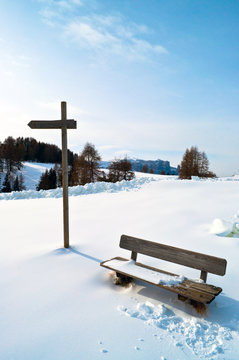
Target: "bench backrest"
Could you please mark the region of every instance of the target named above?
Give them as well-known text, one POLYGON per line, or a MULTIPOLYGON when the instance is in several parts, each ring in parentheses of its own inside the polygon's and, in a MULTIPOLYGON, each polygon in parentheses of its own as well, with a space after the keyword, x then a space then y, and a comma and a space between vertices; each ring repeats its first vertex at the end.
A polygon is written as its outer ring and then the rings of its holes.
POLYGON ((128 250, 132 251, 132 259, 136 260, 137 254, 138 253, 164 260, 182 265, 200 270, 203 272, 207 273, 207 272, 219 275, 225 275, 227 262, 225 259, 183 249, 149 241, 125 235, 121 235, 120 247, 128 250))

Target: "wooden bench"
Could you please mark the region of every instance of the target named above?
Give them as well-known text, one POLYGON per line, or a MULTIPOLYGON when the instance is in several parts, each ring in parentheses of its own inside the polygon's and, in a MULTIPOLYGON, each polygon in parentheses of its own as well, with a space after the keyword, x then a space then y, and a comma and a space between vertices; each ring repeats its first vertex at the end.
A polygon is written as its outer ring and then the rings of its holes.
POLYGON ((122 234, 119 246, 132 252, 130 260, 125 258, 119 257, 104 261, 100 265, 111 270, 115 271, 118 277, 132 278, 146 282, 168 290, 178 294, 179 299, 184 300, 189 299, 193 302, 197 302, 205 304, 211 303, 217 295, 221 293, 222 289, 206 283, 207 273, 210 273, 223 276, 225 274, 227 262, 225 259, 166 245, 136 238, 122 234), (140 263, 136 261, 138 253, 193 268, 201 271, 200 277, 201 281, 193 281, 175 274, 171 273, 140 263))

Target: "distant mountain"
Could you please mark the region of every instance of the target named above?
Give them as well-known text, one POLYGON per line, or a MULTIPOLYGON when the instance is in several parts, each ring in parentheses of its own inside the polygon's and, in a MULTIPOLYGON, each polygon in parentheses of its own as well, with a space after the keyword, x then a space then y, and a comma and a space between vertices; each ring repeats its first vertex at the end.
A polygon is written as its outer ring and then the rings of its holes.
MULTIPOLYGON (((175 167, 170 166, 170 162, 158 159, 159 160, 152 160, 132 159, 128 159, 132 164, 132 169, 133 171, 137 171, 139 172, 145 169, 146 170, 148 171, 142 171, 144 172, 148 172, 148 174, 152 168, 154 174, 159 174, 163 171, 165 174, 170 175, 178 175, 179 171, 179 165, 177 168, 175 167)), ((100 166, 102 168, 108 168, 108 167, 111 162, 112 161, 101 161, 100 166)))

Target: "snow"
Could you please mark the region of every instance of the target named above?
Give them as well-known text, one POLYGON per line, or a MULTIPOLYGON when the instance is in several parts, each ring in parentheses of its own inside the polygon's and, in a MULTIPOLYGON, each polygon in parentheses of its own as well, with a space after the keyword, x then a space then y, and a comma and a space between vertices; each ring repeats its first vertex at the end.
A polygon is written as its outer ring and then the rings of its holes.
POLYGON ((132 260, 126 261, 122 261, 117 259, 113 259, 104 264, 117 271, 118 270, 126 273, 132 276, 135 276, 139 278, 144 279, 152 283, 157 284, 161 284, 166 286, 170 286, 177 285, 185 280, 185 277, 181 276, 174 276, 167 274, 161 273, 138 266, 136 266, 134 261, 132 260))
POLYGON ((235 214, 234 217, 234 221, 229 221, 221 219, 216 218, 213 222, 211 228, 211 233, 220 236, 230 237, 234 237, 238 238, 239 236, 239 223, 238 214, 235 214), (236 222, 235 220, 236 218, 236 222))
MULTIPOLYGON (((234 178, 198 181, 180 181, 175 177, 138 176, 128 188, 117 184, 119 191, 112 191, 102 185, 93 184, 96 191, 85 191, 69 198, 70 218, 70 249, 62 249, 62 199, 55 196, 32 199, 27 195, 20 200, 0 201, 1 232, 0 241, 1 250, 0 257, 0 316, 1 322, 0 359, 23 360, 63 360, 94 359, 131 360, 138 359, 167 360, 176 359, 180 360, 195 359, 237 360, 239 344, 239 298, 238 275, 238 257, 239 237, 219 236, 211 232, 213 221, 220 218, 236 224, 239 206, 239 182, 234 178), (126 288, 114 285, 111 272, 99 266, 101 261, 117 256, 129 258, 129 251, 119 248, 120 237, 123 233, 133 236, 227 259, 228 265, 225 277, 208 274, 208 282, 224 290, 207 308, 207 312, 201 315, 189 304, 179 301, 176 294, 157 287, 138 282, 126 288), (139 183, 139 178, 150 180, 139 183), (98 186, 103 186, 102 191, 97 190, 98 186)), ((199 277, 199 271, 140 255, 138 260, 170 272, 193 278, 199 277)))
POLYGON ((21 172, 23 175, 24 179, 24 183, 27 190, 35 190, 37 185, 38 185, 41 175, 47 170, 54 167, 54 164, 50 163, 45 163, 27 162, 23 162, 23 167, 20 172, 19 170, 17 173, 18 176, 21 172))
MULTIPOLYGON (((114 183, 105 182, 91 183, 81 186, 69 187, 69 196, 74 196, 94 194, 98 193, 107 192, 113 192, 134 190, 139 189, 143 185, 150 182, 155 181, 155 178, 144 177, 140 177, 128 182, 124 180, 120 182, 114 183)), ((29 199, 52 198, 62 198, 62 188, 58 188, 51 190, 42 190, 38 191, 34 190, 17 191, 9 193, 0 193, 0 200, 6 200, 29 199)))
POLYGON ((194 318, 188 319, 182 317, 175 314, 175 312, 164 305, 163 304, 155 305, 148 301, 141 303, 136 301, 136 305, 133 308, 119 307, 118 310, 127 316, 142 320, 147 324, 157 329, 167 330, 167 335, 173 342, 175 347, 183 347, 185 343, 188 348, 197 356, 204 359, 210 359, 224 353, 225 344, 227 347, 234 336, 238 337, 236 333, 232 331, 227 327, 220 326, 219 324, 208 321, 204 319, 198 319, 194 318))

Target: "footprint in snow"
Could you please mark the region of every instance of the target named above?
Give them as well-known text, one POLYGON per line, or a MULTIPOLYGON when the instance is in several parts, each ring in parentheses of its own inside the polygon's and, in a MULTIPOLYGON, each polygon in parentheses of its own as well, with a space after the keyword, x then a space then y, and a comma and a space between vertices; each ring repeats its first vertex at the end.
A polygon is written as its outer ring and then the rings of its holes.
POLYGON ((106 349, 101 349, 101 353, 108 353, 108 350, 106 349))

